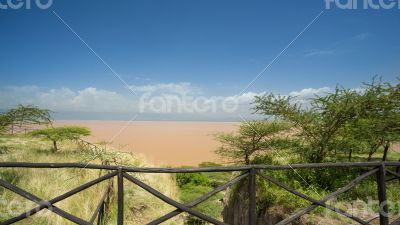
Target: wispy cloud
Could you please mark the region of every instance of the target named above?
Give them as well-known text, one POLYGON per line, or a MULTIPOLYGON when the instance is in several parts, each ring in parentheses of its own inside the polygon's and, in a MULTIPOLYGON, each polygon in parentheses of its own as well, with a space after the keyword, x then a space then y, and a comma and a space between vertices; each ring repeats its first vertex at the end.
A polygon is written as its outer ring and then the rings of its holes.
POLYGON ((355 41, 361 41, 367 39, 372 36, 372 34, 368 32, 363 32, 365 33, 361 33, 353 36, 351 39, 355 41))
MULTIPOLYGON (((339 54, 350 51, 345 47, 345 41, 338 41, 334 46, 336 47, 333 47, 325 49, 315 48, 317 49, 309 49, 305 51, 304 52, 303 56, 306 57, 329 56, 327 55, 339 54)), ((351 41, 362 41, 367 39, 371 37, 373 33, 368 32, 364 32, 351 36, 352 37, 346 39, 346 42, 350 40, 351 41)))
POLYGON ((332 50, 316 49, 309 49, 311 50, 306 50, 304 56, 307 57, 320 56, 331 55, 336 53, 336 50, 330 49, 332 50))

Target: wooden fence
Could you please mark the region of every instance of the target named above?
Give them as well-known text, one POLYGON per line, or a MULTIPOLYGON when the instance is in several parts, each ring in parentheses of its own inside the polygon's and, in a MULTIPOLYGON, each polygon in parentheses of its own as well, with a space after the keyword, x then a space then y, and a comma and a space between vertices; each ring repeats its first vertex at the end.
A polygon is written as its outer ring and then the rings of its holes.
POLYGON ((163 201, 175 207, 177 209, 149 223, 149 225, 159 224, 181 213, 185 212, 197 217, 212 224, 225 225, 226 223, 219 221, 193 209, 193 207, 208 199, 217 193, 224 190, 248 176, 249 205, 248 208, 248 224, 253 225, 257 225, 256 204, 256 175, 280 187, 297 196, 310 202, 309 206, 280 221, 277 225, 282 225, 289 224, 318 207, 322 207, 331 210, 348 218, 359 224, 369 224, 370 222, 362 219, 343 210, 327 204, 328 200, 332 199, 349 190, 363 180, 372 175, 376 175, 376 181, 378 193, 378 197, 381 208, 379 212, 379 220, 381 225, 400 225, 400 218, 395 219, 389 223, 388 212, 388 208, 386 202, 386 183, 395 178, 400 180, 400 175, 398 169, 400 166, 400 162, 372 162, 338 163, 302 164, 282 165, 257 165, 226 167, 188 168, 139 168, 123 167, 107 165, 99 165, 72 163, 36 163, 14 162, 0 162, 0 168, 45 168, 49 169, 62 168, 76 168, 106 170, 108 173, 96 179, 84 184, 50 200, 44 200, 4 180, 0 180, 0 186, 1 186, 37 204, 36 207, 13 218, 0 222, 1 225, 6 225, 15 223, 31 216, 46 208, 56 214, 74 223, 83 225, 98 224, 103 224, 105 212, 108 208, 106 202, 112 193, 113 179, 115 176, 117 180, 117 196, 118 212, 117 225, 124 225, 124 181, 132 182, 163 201), (236 172, 241 172, 237 177, 220 186, 203 196, 187 204, 180 203, 168 197, 128 173, 186 173, 209 172, 236 172), (356 178, 338 190, 318 200, 304 194, 259 171, 286 170, 317 169, 324 169, 326 168, 367 168, 366 172, 356 178), (55 206, 55 204, 80 192, 92 186, 105 181, 110 182, 89 222, 77 217, 55 206))

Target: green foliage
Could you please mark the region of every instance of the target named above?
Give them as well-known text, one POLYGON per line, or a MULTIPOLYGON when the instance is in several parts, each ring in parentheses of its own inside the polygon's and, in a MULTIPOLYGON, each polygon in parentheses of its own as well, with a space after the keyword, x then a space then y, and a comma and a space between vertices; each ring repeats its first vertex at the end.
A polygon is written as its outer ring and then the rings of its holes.
MULTIPOLYGON (((221 218, 221 213, 223 209, 223 205, 220 200, 224 197, 220 192, 209 199, 207 201, 196 206, 195 209, 204 214, 214 218, 221 218)), ((212 187, 200 185, 196 185, 192 183, 189 183, 181 187, 181 199, 183 203, 188 203, 204 195, 209 192, 213 189, 212 187)), ((206 224, 205 222, 193 216, 189 216, 186 221, 187 224, 206 224)))
MULTIPOLYGON (((333 168, 329 168, 325 169, 308 169, 301 172, 301 180, 300 180, 303 185, 311 184, 317 190, 323 190, 328 192, 332 192, 337 190, 337 189, 342 187, 352 180, 359 176, 363 173, 363 169, 351 168, 339 168, 341 169, 333 168)), ((289 170, 287 174, 285 179, 290 182, 292 180, 299 180, 299 175, 297 171, 289 170)))
MULTIPOLYGON (((214 173, 180 173, 176 174, 176 180, 178 185, 180 189, 180 200, 185 203, 188 203, 206 194, 214 189, 214 188, 223 184, 230 180, 232 173, 216 172, 214 173)), ((213 218, 220 219, 222 214, 223 208, 224 207, 221 200, 223 197, 223 193, 220 192, 203 202, 196 206, 195 209, 213 218)), ((196 224, 208 224, 194 216, 189 215, 186 219, 185 224, 195 225, 196 224)), ((200 167, 211 167, 222 166, 216 163, 210 162, 204 162, 199 164, 200 167)))
POLYGON ((206 176, 205 176, 201 173, 178 173, 176 176, 176 178, 178 186, 182 188, 183 186, 188 184, 195 185, 207 186, 209 185, 209 181, 206 176))
POLYGON ((41 137, 52 141, 54 146, 54 151, 58 151, 57 143, 58 141, 67 140, 75 140, 79 139, 83 136, 87 136, 90 135, 90 131, 88 128, 75 126, 63 126, 65 127, 49 128, 41 129, 30 132, 30 135, 34 137, 41 137))
POLYGON ((279 149, 282 147, 283 139, 281 141, 277 141, 278 137, 274 137, 275 135, 280 133, 289 129, 289 124, 278 122, 256 121, 252 121, 248 122, 243 122, 240 126, 237 134, 231 133, 220 133, 216 134, 216 139, 222 144, 215 152, 230 163, 239 164, 250 164, 252 159, 258 154, 272 150, 279 149))
POLYGON ((269 165, 274 164, 272 157, 269 155, 259 155, 253 158, 252 163, 259 165, 269 165))
POLYGON ((36 106, 32 105, 19 105, 15 108, 13 108, 4 113, 0 119, 0 126, 1 128, 2 126, 1 124, 5 122, 5 124, 11 131, 13 133, 26 129, 30 129, 36 125, 51 125, 53 120, 51 115, 51 111, 46 109, 42 109, 36 106))
POLYGON ((188 203, 198 198, 211 191, 212 191, 212 188, 205 185, 196 185, 192 183, 189 183, 181 187, 181 196, 180 198, 183 203, 188 203))
POLYGON ((256 98, 256 111, 268 116, 275 116, 290 123, 295 128, 299 130, 299 136, 305 145, 298 146, 304 150, 307 161, 316 162, 322 162, 332 149, 338 129, 355 116, 355 112, 354 98, 357 94, 355 91, 336 88, 335 92, 322 97, 316 96, 310 100, 310 106, 306 107, 296 102, 292 97, 269 94, 262 96, 256 98))
POLYGON ((361 90, 347 89, 340 87, 336 87, 335 91, 321 96, 315 96, 309 99, 309 104, 305 105, 297 102, 294 97, 269 94, 256 97, 256 112, 260 113, 267 116, 273 116, 291 124, 298 132, 297 137, 299 141, 296 149, 307 162, 325 162, 328 158, 336 160, 338 152, 346 151, 349 156, 350 161, 353 152, 365 151, 365 146, 371 155, 377 151, 379 147, 384 147, 386 156, 389 146, 400 139, 400 84, 394 85, 378 81, 374 78, 371 84, 364 84, 361 90))
POLYGON ((51 140, 55 140, 57 141, 69 139, 69 140, 73 140, 78 139, 83 136, 87 136, 90 135, 90 131, 88 128, 75 126, 63 126, 65 127, 50 128, 35 130, 30 133, 32 136, 41 137, 45 137, 51 140))
MULTIPOLYGON (((267 182, 261 178, 257 178, 257 199, 256 197, 257 204, 257 209, 262 210, 267 209, 276 206, 283 206, 288 209, 296 209, 301 208, 307 206, 308 202, 298 197, 275 185, 269 182, 267 182)), ((303 186, 298 185, 297 190, 310 196, 316 195, 308 189, 303 190, 303 186)), ((275 179, 282 181, 282 177, 275 177, 275 179)), ((283 182, 287 184, 287 178, 283 182)), ((291 181, 294 183, 296 182, 291 181)))
POLYGON ((1 134, 7 131, 8 127, 12 124, 12 119, 9 115, 5 114, 0 114, 0 134, 1 134))
MULTIPOLYGON (((202 175, 206 177, 208 180, 209 186, 215 188, 224 184, 229 181, 231 177, 231 173, 223 172, 209 172, 205 173, 202 173, 202 175)), ((203 162, 199 164, 199 167, 219 167, 223 165, 213 162, 203 162)))
POLYGON ((387 82, 382 82, 382 80, 374 78, 370 84, 364 84, 362 93, 357 96, 357 116, 356 120, 351 121, 343 132, 343 136, 349 137, 355 139, 360 143, 364 143, 367 147, 369 156, 368 160, 370 160, 373 154, 376 153, 379 148, 383 148, 385 150, 383 160, 386 160, 387 155, 390 145, 400 140, 400 84, 394 85, 387 82))
MULTIPOLYGON (((267 94, 256 98, 255 111, 275 120, 285 122, 287 128, 282 130, 287 132, 278 132, 266 135, 269 145, 264 145, 263 141, 257 142, 256 134, 257 126, 248 126, 249 128, 254 127, 252 131, 240 129, 239 134, 226 134, 217 136, 223 145, 217 152, 234 163, 273 164, 278 163, 269 150, 279 151, 279 158, 286 158, 285 163, 298 163, 311 162, 316 163, 332 161, 337 162, 357 158, 357 161, 370 160, 372 155, 377 152, 383 152, 382 160, 386 160, 387 156, 398 156, 394 154, 388 154, 389 147, 400 140, 400 84, 391 84, 374 78, 371 83, 363 85, 359 90, 343 88, 339 86, 332 92, 319 96, 312 97, 306 101, 297 101, 296 97, 267 94)), ((325 169, 313 169, 297 171, 292 170, 284 171, 268 171, 269 175, 291 187, 316 199, 340 188, 366 171, 362 168, 346 168, 336 169, 329 168, 325 169)), ((257 209, 264 210, 279 205, 284 205, 286 210, 307 206, 309 203, 294 196, 270 183, 257 179, 257 209)), ((337 200, 344 202, 350 200, 360 200, 367 201, 370 196, 377 196, 375 176, 371 176, 355 187, 338 197, 337 200)), ((399 192, 389 188, 393 185, 388 183, 388 194, 394 199, 399 199, 399 192)), ((231 199, 239 194, 238 185, 232 189, 231 199)), ((393 210, 398 211, 398 206, 393 206, 393 210)), ((242 180, 243 186, 248 181, 242 180)))

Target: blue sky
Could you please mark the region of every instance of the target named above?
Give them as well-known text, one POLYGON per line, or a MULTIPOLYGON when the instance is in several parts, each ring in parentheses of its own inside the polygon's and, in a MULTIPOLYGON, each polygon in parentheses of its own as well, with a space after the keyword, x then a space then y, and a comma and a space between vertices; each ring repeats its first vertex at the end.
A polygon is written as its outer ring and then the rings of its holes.
MULTIPOLYGON (((326 9, 324 0, 252 1, 212 0, 190 1, 185 0, 133 1, 56 1, 46 10, 36 8, 0 11, 0 75, 1 109, 20 103, 32 103, 51 108, 58 112, 70 112, 70 119, 79 119, 91 113, 130 113, 131 108, 117 109, 115 105, 107 105, 107 101, 127 104, 126 99, 137 101, 145 88, 151 87, 152 93, 164 94, 181 93, 177 88, 192 96, 210 98, 214 96, 226 97, 239 95, 243 89, 268 64, 320 13, 324 11, 262 75, 246 92, 254 93, 271 92, 286 94, 303 90, 325 90, 333 87, 338 83, 350 88, 359 87, 361 82, 370 80, 373 75, 382 75, 386 81, 394 81, 400 74, 400 9, 380 10, 367 9, 345 10, 336 8, 326 9), (133 96, 116 77, 55 14, 56 13, 139 95, 133 96), (99 109, 93 101, 104 99, 104 107, 99 109)), ((209 118, 204 113, 195 118, 209 118)), ((181 117, 176 115, 172 119, 181 117)))

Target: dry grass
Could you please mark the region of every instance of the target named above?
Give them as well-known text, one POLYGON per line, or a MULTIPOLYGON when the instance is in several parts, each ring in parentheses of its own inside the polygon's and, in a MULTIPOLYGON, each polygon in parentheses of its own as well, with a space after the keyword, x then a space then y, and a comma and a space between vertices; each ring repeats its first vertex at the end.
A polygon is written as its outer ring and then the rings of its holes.
MULTIPOLYGON (((46 200, 53 198, 100 176, 100 171, 96 170, 70 169, 12 169, 0 168, 0 177, 12 182, 18 186, 46 200)), ((0 155, 0 161, 31 162, 81 162, 100 163, 99 158, 92 158, 88 160, 88 156, 93 154, 80 149, 75 143, 67 141, 60 143, 60 151, 56 153, 51 153, 51 143, 43 140, 22 136, 0 137, 0 146, 6 146, 9 151, 0 155)), ((125 180, 125 215, 128 224, 142 224, 156 218, 173 209, 141 189, 125 180)), ((56 204, 57 206, 74 215, 84 219, 89 220, 107 186, 107 182, 103 182, 56 204)), ((34 207, 35 204, 7 190, 0 189, 0 221, 24 212, 34 207)), ((132 174, 166 195, 179 200, 178 190, 173 176, 166 174, 154 175, 132 174)), ((43 224, 62 225, 71 223, 50 212, 44 210, 27 220, 22 221, 18 224, 33 224, 38 225, 43 224)), ((150 166, 141 155, 119 153, 108 147, 107 153, 108 157, 116 157, 118 162, 131 166, 150 166)), ((116 224, 116 205, 114 201, 108 224, 116 224)), ((180 224, 182 219, 178 218, 165 224, 180 224)))

